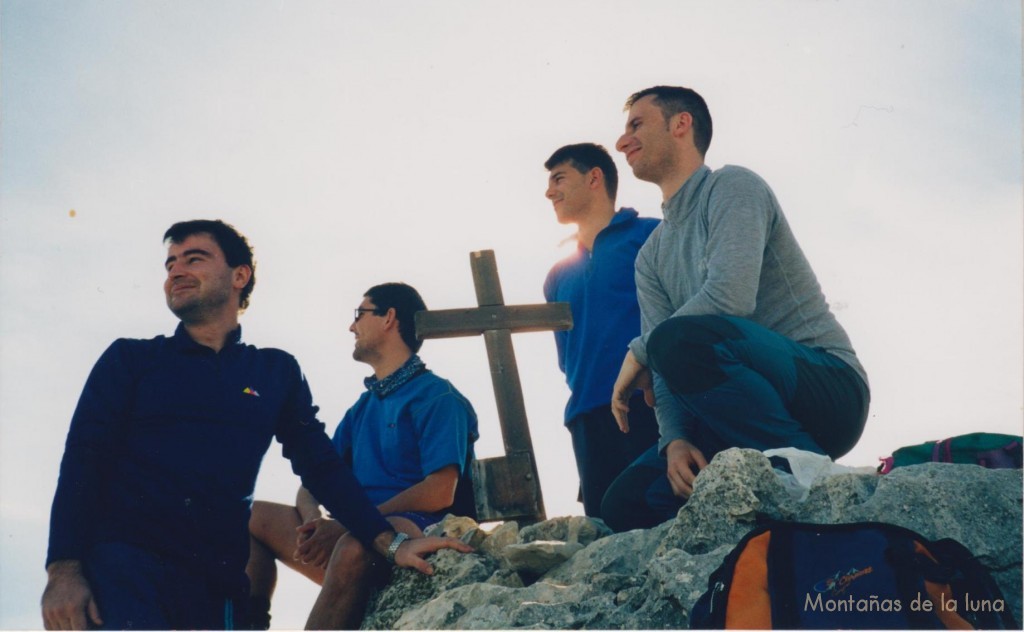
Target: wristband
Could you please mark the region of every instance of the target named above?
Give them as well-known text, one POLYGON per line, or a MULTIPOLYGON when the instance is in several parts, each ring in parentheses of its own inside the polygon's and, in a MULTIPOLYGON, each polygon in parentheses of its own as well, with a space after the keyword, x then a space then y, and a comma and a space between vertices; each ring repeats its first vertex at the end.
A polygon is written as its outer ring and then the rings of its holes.
POLYGON ((389 563, 394 564, 395 562, 395 556, 401 544, 409 538, 408 534, 400 532, 397 532, 386 552, 386 558, 389 563))

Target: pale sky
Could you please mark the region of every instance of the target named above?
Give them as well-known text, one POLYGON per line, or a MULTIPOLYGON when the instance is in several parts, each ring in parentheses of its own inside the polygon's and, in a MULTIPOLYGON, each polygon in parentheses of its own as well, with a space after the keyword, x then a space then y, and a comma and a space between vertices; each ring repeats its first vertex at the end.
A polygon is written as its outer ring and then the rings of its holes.
MULTIPOLYGON (((870 466, 899 446, 979 430, 1021 434, 1024 399, 1024 233, 1021 146, 1021 8, 1017 1, 639 1, 517 2, 49 1, 3 0, 0 16, 0 510, 0 628, 39 628, 48 516, 67 427, 85 378, 98 356, 116 338, 170 334, 176 324, 162 298, 163 231, 176 220, 224 218, 250 237, 260 266, 252 306, 241 320, 247 341, 286 349, 300 359, 329 432, 360 393, 367 367, 351 360, 350 313, 368 286, 389 280, 410 282, 435 310, 474 305, 468 253, 495 249, 507 304, 541 302, 545 272, 568 251, 558 244, 573 231, 557 224, 547 199, 544 160, 560 145, 591 140, 612 148, 626 121, 621 105, 633 91, 658 84, 688 85, 705 95, 716 130, 707 161, 712 168, 735 163, 755 170, 772 186, 870 376, 873 400, 866 434, 842 464, 870 466)), ((561 413, 567 396, 550 333, 514 336, 548 516, 583 513, 575 498, 577 478, 561 413)), ((420 355, 471 399, 481 417, 480 457, 497 456, 501 445, 482 339, 427 341, 420 355)), ((284 570, 274 610, 274 627, 301 627, 317 591, 311 583, 284 570)), ((266 458, 256 497, 288 503, 298 485, 275 443, 266 458)), ((635 179, 618 153, 620 204, 660 217, 658 188, 635 179)))

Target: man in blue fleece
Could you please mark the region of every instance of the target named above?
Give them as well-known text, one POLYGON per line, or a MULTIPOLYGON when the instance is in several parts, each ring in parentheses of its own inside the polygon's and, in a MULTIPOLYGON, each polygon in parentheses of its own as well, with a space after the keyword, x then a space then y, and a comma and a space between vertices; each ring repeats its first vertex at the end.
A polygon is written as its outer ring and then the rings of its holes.
MULTIPOLYGON (((478 433, 476 416, 469 402, 447 381, 430 372, 417 354, 423 342, 416 338, 414 314, 427 308, 416 289, 403 283, 386 283, 367 290, 349 328, 355 337, 353 358, 372 366, 374 374, 364 380, 365 390, 343 418, 333 437, 336 450, 352 468, 358 481, 396 531, 418 537, 428 525, 440 521, 447 511, 464 514, 473 507, 454 507, 457 491, 471 493, 471 487, 457 485, 466 479, 478 433)), ((250 523, 253 546, 247 571, 252 581, 253 606, 264 616, 253 624, 264 627, 269 624, 269 601, 276 583, 276 559, 323 586, 307 622, 307 629, 357 629, 369 594, 388 576, 380 556, 353 537, 342 518, 324 518, 317 498, 303 487, 299 490, 295 506, 256 501, 250 523)))
POLYGON ((762 449, 794 447, 837 458, 850 450, 862 434, 869 403, 868 380, 848 337, 831 312, 809 262, 805 258, 770 187, 750 170, 729 165, 713 172, 703 162, 712 137, 712 119, 703 97, 688 88, 660 86, 638 92, 629 97, 626 130, 616 144, 639 179, 657 184, 663 193, 663 220, 640 251, 636 264, 637 289, 642 318, 642 334, 630 343, 612 394, 612 408, 620 424, 625 425, 632 391, 642 387, 656 408, 660 432, 659 446, 634 463, 610 488, 605 503, 614 507, 605 520, 616 530, 651 526, 672 517, 691 492, 696 475, 714 454, 728 447, 762 449))
POLYGON ((252 495, 261 459, 275 436, 306 487, 366 545, 400 565, 432 572, 421 556, 444 547, 468 550, 454 539, 428 538, 409 541, 383 518, 334 449, 319 423, 308 387, 294 358, 277 349, 261 349, 242 343, 237 315, 248 306, 256 275, 252 252, 244 237, 221 221, 199 220, 175 224, 164 235, 168 247, 164 288, 168 307, 181 321, 173 337, 116 340, 94 365, 72 419, 51 514, 47 585, 41 602, 46 629, 227 629, 246 624, 244 610, 248 589, 245 567, 249 551, 248 525, 252 495))
POLYGON ((653 410, 644 403, 642 393, 634 393, 630 403, 629 426, 620 431, 609 408, 610 393, 619 369, 619 358, 631 340, 640 333, 640 316, 634 279, 634 264, 637 252, 658 223, 656 219, 640 218, 633 208, 615 209, 618 177, 614 162, 603 147, 589 142, 561 147, 544 164, 549 173, 546 197, 551 200, 558 223, 577 225, 577 251, 552 267, 543 286, 547 302, 569 302, 575 324, 571 330, 555 332, 558 360, 571 392, 565 411, 565 423, 571 434, 580 482, 581 497, 586 516, 601 517, 601 502, 609 485, 632 461, 657 441, 657 427, 653 410))

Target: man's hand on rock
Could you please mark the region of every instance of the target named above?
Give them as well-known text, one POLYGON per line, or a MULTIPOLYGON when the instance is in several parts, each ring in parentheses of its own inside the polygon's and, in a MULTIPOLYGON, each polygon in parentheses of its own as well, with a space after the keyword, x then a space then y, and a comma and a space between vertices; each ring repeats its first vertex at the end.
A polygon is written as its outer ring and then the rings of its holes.
POLYGON ((401 543, 394 555, 394 562, 396 566, 412 568, 426 575, 433 575, 433 569, 424 557, 441 549, 448 548, 464 553, 473 552, 473 548, 460 540, 450 537, 420 537, 416 538, 410 538, 401 543))
POLYGON ((707 466, 707 462, 703 454, 697 447, 682 439, 676 439, 669 443, 666 449, 667 467, 667 474, 670 484, 675 495, 682 498, 687 498, 693 493, 693 483, 698 473, 707 466))

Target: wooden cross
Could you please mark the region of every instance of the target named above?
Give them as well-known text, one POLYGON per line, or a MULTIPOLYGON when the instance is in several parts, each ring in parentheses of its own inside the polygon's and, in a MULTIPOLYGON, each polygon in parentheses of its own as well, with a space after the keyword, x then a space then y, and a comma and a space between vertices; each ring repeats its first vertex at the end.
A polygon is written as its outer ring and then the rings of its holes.
POLYGON ((493 250, 471 252, 470 259, 478 307, 470 308, 418 312, 415 316, 417 338, 422 339, 484 335, 506 456, 474 461, 472 475, 478 522, 519 519, 529 521, 540 521, 546 519, 539 479, 511 337, 512 333, 572 329, 572 317, 569 303, 552 303, 532 305, 505 306, 493 250))

